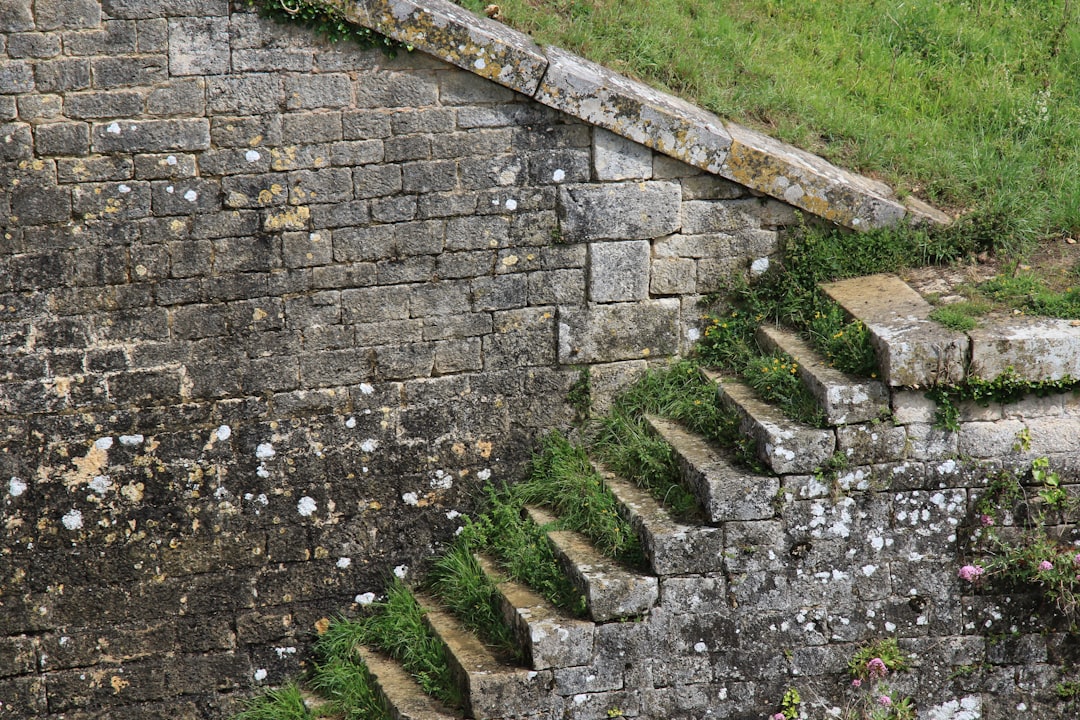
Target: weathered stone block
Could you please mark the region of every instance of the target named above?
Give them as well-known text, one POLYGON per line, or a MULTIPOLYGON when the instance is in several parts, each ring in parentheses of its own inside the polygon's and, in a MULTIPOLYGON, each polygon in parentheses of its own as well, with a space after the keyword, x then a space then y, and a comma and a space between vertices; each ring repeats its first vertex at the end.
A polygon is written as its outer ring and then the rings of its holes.
POLYGON ((121 152, 158 152, 204 150, 210 147, 209 121, 203 118, 172 120, 125 120, 106 123, 94 123, 92 133, 92 148, 94 152, 104 153, 121 152))
POLYGON ((1010 319, 986 321, 968 333, 971 340, 971 372, 981 378, 992 379, 1008 371, 1014 372, 1019 379, 1030 381, 1059 380, 1067 376, 1075 378, 1080 376, 1080 329, 1069 320, 1025 317, 1019 321, 1010 319))
POLYGON ((850 464, 861 464, 897 460, 904 457, 907 438, 905 430, 901 427, 895 427, 883 423, 874 424, 845 425, 836 428, 837 442, 837 450, 845 454, 850 464))
POLYGON ((563 236, 566 241, 573 242, 607 239, 648 239, 670 234, 679 228, 680 187, 675 183, 664 181, 652 181, 641 183, 622 183, 598 186, 580 185, 560 187, 559 210, 563 236))
POLYGON ((520 274, 493 276, 476 278, 471 283, 473 311, 479 312, 511 309, 523 307, 527 304, 527 277, 520 274))
POLYGON ((71 29, 92 28, 98 26, 101 21, 101 4, 92 0, 34 0, 34 16, 36 24, 38 30, 71 29))
POLYGON ((353 90, 351 81, 348 75, 332 73, 330 74, 309 74, 287 75, 284 82, 284 94, 287 109, 341 108, 350 106, 353 102, 353 90))
POLYGON ((79 119, 95 119, 119 117, 130 117, 138 115, 142 111, 144 100, 142 94, 136 91, 120 90, 104 92, 69 93, 65 95, 64 107, 65 113, 68 117, 79 119))
POLYGON ((90 61, 94 87, 104 89, 131 86, 145 86, 168 81, 168 59, 162 55, 143 55, 131 57, 94 57, 90 61))
MULTIPOLYGON (((30 63, 22 61, 6 62, 0 69, 0 94, 14 94, 31 92, 34 88, 34 76, 33 67, 30 63)), ((49 64, 46 70, 41 70, 41 78, 47 82, 42 91, 48 92, 55 84, 50 82, 53 73, 58 71, 59 65, 49 64)), ((89 70, 87 64, 87 83, 89 70)))
POLYGON ((649 292, 650 260, 650 243, 644 239, 639 241, 590 243, 589 248, 589 298, 591 302, 601 303, 642 300, 647 299, 649 292))
POLYGON ((87 154, 89 147, 89 127, 86 123, 72 122, 60 122, 38 125, 35 131, 35 147, 39 155, 61 155, 78 156, 87 154))
POLYGON ((662 357, 675 354, 678 349, 679 302, 675 299, 662 299, 631 303, 621 303, 606 305, 590 305, 585 308, 561 308, 559 314, 559 331, 558 356, 560 364, 573 364, 662 357))
POLYGON ((597 181, 615 181, 637 179, 651 179, 653 170, 653 152, 648 148, 625 138, 602 129, 595 129, 593 136, 593 168, 597 181))
POLYGON ((209 110, 216 113, 246 114, 251 115, 272 113, 280 110, 283 98, 282 82, 276 74, 248 74, 242 75, 211 76, 207 80, 207 102, 209 110))
POLYGON ((230 69, 229 25, 213 18, 185 17, 169 20, 169 73, 174 76, 197 75, 223 75, 230 69))
POLYGON ((426 50, 434 55, 487 79, 528 95, 533 94, 546 66, 544 54, 529 37, 500 23, 478 17, 451 3, 442 1, 418 3, 413 1, 365 0, 349 6, 348 15, 357 21, 407 44, 426 50))
POLYGON ((6 32, 21 32, 34 30, 34 19, 31 13, 31 3, 24 0, 0 0, 0 31, 6 32))
POLYGON ((553 308, 526 308, 496 312, 493 316, 493 333, 483 337, 484 371, 503 370, 526 367, 549 366, 555 362, 555 322, 553 308))
POLYGON ((696 264, 692 259, 678 258, 658 258, 651 263, 649 292, 654 295, 674 295, 691 294, 696 292, 696 284, 697 268, 696 264))
POLYGON ((148 114, 167 116, 201 116, 205 114, 206 106, 205 92, 206 84, 202 77, 182 80, 176 80, 154 88, 147 97, 146 106, 148 114))

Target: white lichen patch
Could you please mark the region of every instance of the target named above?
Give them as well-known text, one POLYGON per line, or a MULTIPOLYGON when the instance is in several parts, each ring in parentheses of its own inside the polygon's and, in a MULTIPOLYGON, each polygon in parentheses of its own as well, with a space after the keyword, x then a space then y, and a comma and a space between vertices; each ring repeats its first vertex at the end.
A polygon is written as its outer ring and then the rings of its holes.
POLYGON ((417 506, 419 500, 417 494, 412 492, 408 492, 401 495, 401 497, 403 502, 407 505, 413 506, 417 506))
POLYGON ((260 668, 254 672, 253 677, 256 682, 260 682, 266 679, 268 674, 266 669, 260 668))
POLYGON ((378 448, 379 444, 377 440, 373 438, 368 438, 363 441, 360 446, 361 450, 366 453, 372 453, 378 448))
POLYGON ((97 475, 89 482, 89 488, 95 493, 100 496, 105 495, 114 486, 112 481, 107 475, 97 475))
POLYGON ((345 422, 345 427, 351 429, 355 428, 357 423, 355 417, 349 417, 345 422))
POLYGON ((73 531, 81 529, 83 526, 83 519, 81 511, 77 509, 73 509, 62 517, 62 523, 66 529, 73 531))
POLYGON ((304 496, 297 502, 297 510, 300 515, 306 518, 316 512, 317 508, 317 504, 315 500, 309 496, 304 496))
POLYGON ((297 651, 296 647, 292 646, 288 646, 286 647, 278 647, 274 648, 275 651, 279 659, 283 659, 288 656, 295 655, 297 651))
POLYGON ((339 557, 336 563, 336 567, 340 569, 346 569, 351 566, 351 558, 347 557, 339 557))
POLYGON ((480 470, 477 474, 477 478, 481 481, 485 481, 489 480, 492 474, 491 470, 487 468, 480 470))
POLYGON ((978 696, 968 696, 958 700, 954 700, 929 708, 926 715, 926 720, 981 720, 981 703, 978 696))
POLYGON ((119 441, 123 446, 132 447, 140 445, 144 442, 145 438, 142 434, 134 434, 130 435, 123 435, 119 436, 119 441))
POLYGON ((108 451, 113 445, 114 441, 112 437, 108 436, 106 437, 98 438, 94 443, 94 447, 99 450, 108 451))
POLYGON ((408 573, 409 567, 406 565, 398 565, 393 570, 394 575, 399 579, 404 579, 408 573))
POLYGON ((230 426, 223 424, 217 428, 214 434, 217 439, 221 441, 225 441, 229 439, 232 432, 230 426))
POLYGON ((276 451, 271 443, 262 443, 257 446, 255 454, 257 459, 264 460, 272 458, 276 455, 276 451))
POLYGON ((563 169, 559 168, 554 171, 552 176, 554 182, 560 182, 564 180, 567 175, 563 169))
POLYGON ((367 383, 360 383, 359 388, 360 392, 365 395, 371 395, 374 391, 374 387, 367 383))
POLYGON ((10 477, 8 485, 8 494, 12 497, 18 497, 25 493, 28 488, 28 486, 26 482, 17 477, 10 477))
POLYGON ((453 481, 451 476, 443 470, 440 469, 435 471, 429 482, 430 488, 438 490, 443 490, 451 488, 453 484, 453 481))

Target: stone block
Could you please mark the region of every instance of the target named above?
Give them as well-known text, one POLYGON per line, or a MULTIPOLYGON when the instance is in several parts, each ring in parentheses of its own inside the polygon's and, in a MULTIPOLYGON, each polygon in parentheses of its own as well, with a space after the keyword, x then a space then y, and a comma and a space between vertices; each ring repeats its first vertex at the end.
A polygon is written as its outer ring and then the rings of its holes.
POLYGON ((527 277, 521 274, 480 277, 471 282, 473 312, 479 312, 513 309, 523 307, 527 304, 527 277))
POLYGON ((80 156, 87 154, 90 140, 89 133, 89 127, 86 123, 76 122, 58 122, 38 125, 35 130, 35 149, 39 155, 57 155, 80 156))
POLYGON ((174 76, 199 75, 222 75, 227 73, 230 68, 230 41, 228 25, 215 18, 185 17, 169 20, 169 73, 174 76))
POLYGON ((320 170, 303 170, 289 173, 289 203, 295 205, 314 203, 339 203, 351 200, 353 196, 353 183, 351 171, 346 168, 332 168, 320 170))
POLYGON ((587 183, 590 179, 591 163, 590 154, 586 149, 565 148, 549 149, 529 152, 527 176, 531 184, 539 185, 558 185, 564 183, 587 183))
POLYGON ((397 136, 383 140, 384 159, 389 162, 393 162, 413 160, 425 160, 431 158, 431 140, 429 136, 423 135, 412 135, 408 136, 397 136))
POLYGON ((18 222, 24 225, 31 225, 70 221, 72 210, 72 200, 70 188, 64 187, 57 187, 26 185, 21 185, 10 191, 10 203, 12 215, 18 218, 18 222))
POLYGON ((519 155, 500 155, 492 157, 466 157, 459 160, 459 171, 462 187, 468 189, 485 189, 493 187, 504 187, 517 185, 523 174, 525 165, 519 155))
POLYGON ((434 374, 439 375, 482 370, 483 366, 482 341, 477 337, 456 340, 448 340, 435 343, 434 374))
POLYGON ((837 440, 837 449, 847 457, 849 465, 886 462, 904 458, 907 438, 904 428, 881 423, 873 424, 843 425, 836 428, 837 440))
POLYGON ((352 83, 348 75, 335 73, 325 74, 306 74, 286 75, 284 83, 284 94, 287 109, 343 108, 353 104, 353 92, 352 83))
POLYGON ((91 81, 91 61, 84 59, 54 59, 36 63, 34 70, 35 88, 40 92, 69 92, 89 88, 91 81))
POLYGON ((573 242, 612 239, 622 240, 655 238, 670 234, 679 228, 680 189, 678 184, 666 181, 653 181, 640 183, 624 183, 601 185, 577 185, 560 187, 559 213, 564 241, 573 242))
POLYGON ((402 320, 410 318, 410 289, 404 285, 383 287, 350 289, 342 292, 341 297, 343 322, 350 324, 367 323, 385 320, 402 320))
POLYGON ((1019 319, 986 320, 967 334, 971 340, 971 373, 983 379, 993 379, 1007 372, 1014 372, 1019 379, 1034 382, 1047 380, 1056 381, 1068 376, 1074 378, 1080 377, 1080 329, 1072 320, 1024 317, 1019 319))
POLYGON ((933 424, 913 423, 906 426, 908 438, 908 454, 911 459, 918 460, 941 460, 954 456, 958 451, 958 433, 934 427, 933 424))
POLYGON ((508 241, 509 221, 503 217, 469 216, 471 217, 452 218, 447 221, 446 230, 446 250, 475 250, 505 247, 508 241))
MULTIPOLYGON (((35 86, 34 68, 29 62, 21 61, 9 62, 0 67, 0 94, 10 94, 27 93, 33 91, 35 86)), ((48 68, 41 71, 42 79, 47 81, 42 91, 49 92, 55 89, 55 83, 50 82, 54 74, 58 73, 60 68, 79 61, 68 61, 63 65, 52 63, 41 66, 48 68)), ((87 82, 89 81, 87 64, 87 82)))
POLYGON ((336 111, 330 112, 317 112, 289 113, 284 115, 282 133, 284 142, 289 143, 308 144, 321 143, 341 140, 343 136, 341 113, 336 111))
POLYGON ((158 215, 182 215, 198 213, 202 214, 214 211, 220 207, 221 187, 217 180, 198 178, 183 178, 175 180, 165 180, 155 181, 151 184, 153 212, 158 215))
POLYGON ((34 0, 34 17, 37 29, 43 31, 59 29, 72 29, 93 28, 101 24, 101 4, 93 0, 34 0))
POLYGON ((127 153, 185 151, 208 149, 210 145, 209 122, 204 118, 173 120, 125 120, 108 123, 94 123, 92 133, 92 148, 94 152, 104 153, 123 152, 127 153))
POLYGON ((648 148, 618 135, 599 128, 593 132, 593 169, 596 179, 602 181, 647 180, 652 178, 653 164, 653 152, 648 148))
POLYGON ((435 346, 430 343, 413 343, 379 347, 374 348, 376 379, 383 380, 410 379, 428 377, 432 374, 435 358, 435 346))
POLYGON ((562 364, 575 364, 648 358, 653 359, 674 355, 678 350, 680 304, 673 298, 630 303, 619 303, 604 305, 590 305, 584 308, 561 308, 559 314, 558 360, 562 364))
POLYGON ((345 110, 342 114, 343 139, 352 140, 382 139, 390 136, 392 132, 392 125, 390 116, 377 110, 345 110))
MULTIPOLYGON (((65 53, 72 56, 90 56, 95 55, 133 53, 138 50, 136 22, 128 20, 107 20, 101 23, 101 29, 87 30, 63 33, 63 45, 65 53)), ((159 48, 141 50, 149 53, 159 48)))
POLYGON ((892 408, 894 422, 899 425, 905 425, 915 423, 927 424, 934 422, 937 407, 935 402, 922 392, 917 391, 897 390, 892 393, 892 408))
POLYGON ((643 300, 648 298, 650 271, 650 243, 646 240, 618 242, 595 242, 589 244, 589 298, 591 302, 602 303, 643 300))
POLYGON ((0 0, 0 31, 7 33, 30 31, 35 29, 34 19, 31 13, 31 3, 26 0, 0 0))
POLYGON ((547 64, 543 52, 529 37, 501 23, 476 16, 464 9, 443 0, 421 3, 413 1, 365 0, 348 6, 347 14, 351 19, 402 42, 413 46, 486 79, 528 95, 533 94, 547 64))
POLYGON ((13 120, 17 118, 17 111, 16 98, 9 96, 0 96, 0 121, 13 120))
POLYGON ((542 367, 552 365, 555 361, 555 322, 553 309, 542 308, 526 308, 496 312, 493 317, 493 333, 483 337, 484 371, 519 369, 525 367, 542 367))
POLYGON ((391 197, 373 199, 370 204, 371 219, 381 223, 397 223, 409 221, 415 218, 417 205, 416 195, 403 195, 391 197))
POLYGON ((18 97, 18 114, 24 120, 28 121, 58 118, 63 114, 63 96, 56 94, 29 94, 18 97))
POLYGON ((456 163, 451 160, 425 161, 402 164, 402 191, 425 194, 443 191, 453 191, 457 185, 457 174, 456 163))
POLYGON ((154 88, 147 96, 146 105, 147 114, 165 116, 205 116, 206 106, 205 80, 200 77, 172 81, 154 88))
POLYGON ((401 167, 394 165, 380 165, 354 169, 353 176, 355 197, 359 199, 381 197, 387 196, 400 191, 402 182, 401 167))
POLYGON ((276 74, 247 74, 242 75, 210 76, 207 80, 207 98, 208 110, 214 113, 228 113, 244 115, 254 115, 276 113, 282 108, 282 82, 276 74))
POLYGON ((528 304, 533 305, 582 305, 585 300, 586 283, 584 271, 579 269, 563 269, 533 272, 528 274, 528 304))
POLYGON ((132 117, 141 114, 144 106, 143 94, 137 91, 119 90, 104 92, 69 93, 65 95, 64 106, 65 113, 68 117, 78 119, 96 119, 120 117, 132 117))
POLYGON ((489 334, 493 331, 492 313, 471 313, 462 315, 440 316, 432 316, 424 318, 423 327, 423 339, 428 340, 445 340, 479 336, 489 334))
POLYGON ((314 57, 311 49, 299 48, 267 48, 245 49, 233 48, 231 55, 231 63, 233 72, 273 72, 277 71, 310 73, 314 67, 314 57))
POLYGON ((654 295, 676 295, 691 294, 696 292, 697 265, 692 259, 678 258, 659 258, 651 262, 650 293, 654 295))
POLYGON ((333 165, 347 166, 354 166, 380 162, 384 156, 384 151, 382 142, 378 140, 363 140, 361 141, 345 141, 332 143, 330 150, 331 161, 333 165))
POLYGON ((90 61, 94 87, 104 89, 133 86, 145 86, 168 81, 168 59, 163 55, 141 55, 129 57, 94 57, 90 61))

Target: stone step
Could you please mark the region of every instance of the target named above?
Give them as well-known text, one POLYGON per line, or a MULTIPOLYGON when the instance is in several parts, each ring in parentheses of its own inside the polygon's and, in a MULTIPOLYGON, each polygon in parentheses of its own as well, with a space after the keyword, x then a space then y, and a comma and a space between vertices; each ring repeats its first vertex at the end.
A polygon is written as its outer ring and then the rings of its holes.
MULTIPOLYGON (((594 621, 602 622, 645 614, 656 604, 659 595, 657 578, 636 573, 627 569, 617 562, 600 554, 585 536, 573 531, 548 530, 547 536, 561 565, 571 581, 584 597, 589 614, 594 621)), ((540 528, 556 522, 556 518, 545 510, 535 507, 527 507, 527 513, 540 528)))
POLYGON ((594 467, 617 500, 620 514, 633 528, 640 540, 651 570, 659 576, 666 576, 691 573, 702 574, 720 570, 723 558, 723 532, 721 528, 678 523, 650 493, 621 478, 599 463, 594 463, 594 467))
POLYGON ((761 475, 736 466, 705 439, 687 431, 675 422, 648 415, 646 419, 652 432, 670 445, 675 453, 683 483, 695 494, 705 511, 709 523, 770 519, 775 515, 774 502, 780 487, 779 478, 769 475, 761 475))
POLYGON ((493 560, 483 555, 477 555, 477 560, 484 571, 494 582, 498 592, 503 617, 512 629, 518 644, 525 652, 528 660, 534 670, 584 665, 592 661, 595 632, 595 623, 566 616, 539 595, 526 586, 504 578, 493 560))
POLYGON ((820 285, 823 291, 853 317, 866 325, 876 353, 883 380, 890 386, 929 387, 941 384, 956 384, 964 378, 969 355, 970 339, 963 333, 949 329, 929 319, 933 307, 914 290, 895 275, 879 274, 820 285))
POLYGON ((463 694, 465 716, 479 720, 536 714, 546 712, 551 704, 550 695, 553 679, 550 670, 537 671, 521 668, 498 656, 473 633, 462 626, 453 614, 443 609, 431 598, 418 594, 417 601, 423 609, 425 622, 447 650, 447 659, 453 676, 463 694))
POLYGON ((436 700, 424 693, 417 682, 395 661, 370 648, 358 645, 357 650, 375 684, 378 695, 388 715, 394 720, 459 720, 462 716, 448 709, 436 700))
POLYGON ((812 473, 827 463, 836 449, 836 438, 833 430, 814 428, 787 418, 780 410, 760 400, 750 387, 736 380, 726 378, 715 372, 703 371, 704 375, 717 386, 718 402, 737 411, 740 419, 740 431, 755 440, 757 456, 776 474, 801 474, 812 473))
POLYGON ((799 377, 817 400, 830 425, 852 424, 874 420, 889 412, 889 397, 885 385, 880 382, 847 374, 829 366, 812 346, 796 334, 774 326, 762 326, 758 331, 758 341, 765 350, 785 352, 797 362, 799 377))

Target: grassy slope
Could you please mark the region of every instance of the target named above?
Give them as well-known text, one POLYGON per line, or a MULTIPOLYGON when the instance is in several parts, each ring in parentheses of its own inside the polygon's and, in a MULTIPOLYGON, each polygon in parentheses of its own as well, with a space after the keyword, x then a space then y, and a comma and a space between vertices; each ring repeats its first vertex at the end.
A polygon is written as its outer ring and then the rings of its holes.
MULTIPOLYGON (((500 0, 502 20, 533 34, 539 42, 559 45, 692 100, 720 114, 822 154, 840 164, 876 175, 941 206, 978 213, 984 232, 1009 249, 1025 240, 1080 230, 1080 114, 1080 6, 1071 0, 1047 0, 1035 3, 982 0, 869 0, 862 2, 825 2, 821 0, 500 0)), ((487 0, 460 0, 463 5, 482 13, 487 0)))

